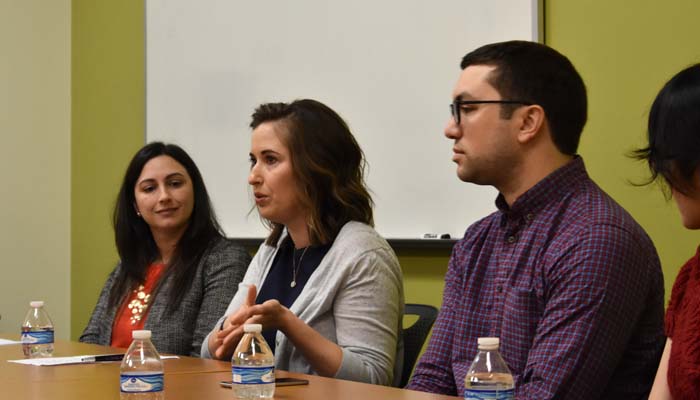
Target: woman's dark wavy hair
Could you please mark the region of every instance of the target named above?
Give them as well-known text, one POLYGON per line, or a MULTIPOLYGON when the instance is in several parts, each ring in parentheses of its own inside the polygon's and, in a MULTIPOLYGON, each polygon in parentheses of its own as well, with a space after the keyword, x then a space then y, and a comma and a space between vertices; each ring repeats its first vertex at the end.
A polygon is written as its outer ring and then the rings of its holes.
MULTIPOLYGON (((649 116, 648 127, 648 146, 633 152, 632 157, 641 160, 646 160, 652 176, 645 184, 652 183, 662 177, 668 188, 687 194, 700 187, 700 182, 695 182, 694 177, 700 163, 700 64, 695 64, 679 72, 666 83, 657 96, 652 105, 649 116)), ((670 192, 666 189, 665 195, 669 198, 670 192)))
MULTIPOLYGON (((298 184, 302 205, 309 213, 308 223, 311 243, 315 245, 331 243, 345 223, 356 220, 373 226, 372 200, 364 180, 364 172, 366 165, 363 153, 345 121, 334 111, 320 102, 308 98, 287 103, 269 103, 260 105, 253 113, 250 127, 254 129, 264 122, 276 121, 285 129, 280 139, 290 150, 293 173, 298 184)), ((271 233, 265 242, 271 246, 276 244, 284 228, 282 224, 265 220, 266 224, 271 228, 271 233)))
POLYGON ((173 158, 186 169, 192 181, 194 197, 194 207, 188 225, 177 245, 175 252, 157 286, 157 292, 167 276, 173 276, 173 283, 168 293, 167 311, 171 313, 177 309, 182 298, 191 284, 191 275, 210 243, 217 238, 224 236, 218 223, 199 169, 189 155, 177 145, 154 142, 146 145, 135 154, 128 166, 116 201, 113 216, 116 246, 121 260, 121 273, 117 276, 109 297, 109 307, 118 306, 135 286, 144 282, 147 266, 159 259, 160 254, 147 223, 136 214, 134 189, 145 164, 153 158, 164 155, 173 158))

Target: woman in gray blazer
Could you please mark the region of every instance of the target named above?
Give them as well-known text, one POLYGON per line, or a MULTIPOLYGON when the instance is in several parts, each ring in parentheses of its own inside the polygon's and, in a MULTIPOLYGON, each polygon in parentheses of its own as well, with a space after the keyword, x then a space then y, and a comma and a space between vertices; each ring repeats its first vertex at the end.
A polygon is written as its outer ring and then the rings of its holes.
POLYGON ((363 153, 342 118, 325 105, 313 100, 298 100, 289 104, 279 103, 263 104, 255 110, 252 123, 251 168, 249 183, 252 187, 258 212, 271 229, 269 237, 259 248, 244 279, 244 283, 202 347, 202 356, 229 360, 242 334, 242 323, 262 323, 263 334, 275 353, 275 365, 280 369, 378 384, 390 385, 398 380, 403 358, 401 324, 404 302, 401 270, 393 250, 373 228, 372 201, 363 179, 364 163, 363 153))
POLYGON ((155 142, 147 145, 138 151, 129 164, 118 196, 113 217, 116 245, 121 260, 108 278, 88 324, 79 341, 126 348, 131 341, 131 331, 141 329, 151 329, 153 342, 159 352, 198 356, 202 341, 233 295, 248 266, 251 257, 241 246, 225 238, 217 222, 201 175, 196 165, 186 152, 176 145, 155 142))

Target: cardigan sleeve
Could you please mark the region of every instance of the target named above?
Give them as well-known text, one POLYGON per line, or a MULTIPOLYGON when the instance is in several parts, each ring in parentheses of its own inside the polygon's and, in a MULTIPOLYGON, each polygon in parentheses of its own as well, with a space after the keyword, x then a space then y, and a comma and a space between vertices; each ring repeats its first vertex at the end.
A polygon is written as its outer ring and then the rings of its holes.
POLYGON ((108 277, 102 289, 97 303, 94 309, 87 325, 79 339, 80 342, 104 345, 109 345, 111 341, 111 326, 113 319, 110 315, 114 314, 114 310, 109 310, 108 307, 110 291, 121 268, 118 264, 108 277))
POLYGON ((242 247, 227 239, 222 241, 206 256, 203 277, 203 295, 196 321, 194 333, 192 339, 191 356, 198 357, 201 353, 202 345, 205 341, 210 331, 224 311, 228 303, 236 292, 239 283, 242 279, 250 262, 250 256, 242 247))
POLYGON ((342 363, 335 376, 337 378, 386 385, 392 385, 394 366, 399 332, 397 328, 402 314, 402 282, 401 271, 395 256, 389 250, 381 248, 369 251, 360 256, 350 272, 346 277, 334 300, 333 310, 336 327, 337 342, 343 353, 342 363))
MULTIPOLYGON (((203 358, 213 358, 208 346, 209 338, 211 334, 218 330, 220 325, 227 316, 238 309, 245 299, 246 293, 238 291, 238 282, 233 290, 233 294, 232 298, 227 299, 221 303, 221 306, 228 305, 214 315, 218 317, 215 322, 208 327, 208 330, 200 345, 201 349, 199 355, 203 358)), ((262 248, 263 244, 251 261, 240 283, 255 284, 259 287, 259 277, 261 273, 261 269, 264 268, 260 260, 264 251, 262 248)))

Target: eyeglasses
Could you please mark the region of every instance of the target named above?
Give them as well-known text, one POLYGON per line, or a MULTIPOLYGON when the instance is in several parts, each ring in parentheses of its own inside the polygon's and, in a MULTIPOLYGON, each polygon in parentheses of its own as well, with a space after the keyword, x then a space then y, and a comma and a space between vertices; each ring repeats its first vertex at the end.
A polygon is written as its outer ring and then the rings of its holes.
POLYGON ((461 106, 465 105, 476 104, 507 104, 532 105, 533 103, 525 101, 517 100, 456 100, 449 105, 452 117, 454 118, 456 124, 459 125, 461 121, 461 115, 460 110, 461 106))

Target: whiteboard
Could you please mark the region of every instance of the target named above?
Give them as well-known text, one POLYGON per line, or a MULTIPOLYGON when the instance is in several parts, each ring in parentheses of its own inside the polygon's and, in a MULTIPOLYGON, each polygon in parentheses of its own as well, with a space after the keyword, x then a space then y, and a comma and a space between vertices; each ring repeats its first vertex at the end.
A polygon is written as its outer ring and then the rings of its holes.
POLYGON ((268 235, 253 207, 252 195, 247 183, 250 141, 249 117, 259 103, 312 98, 329 105, 347 121, 368 161, 367 182, 375 202, 375 222, 378 232, 389 239, 413 239, 429 232, 461 237, 467 226, 495 210, 496 189, 461 182, 456 175, 456 166, 451 160, 453 143, 444 137, 443 129, 448 120, 452 88, 460 73, 459 62, 466 53, 486 43, 515 39, 539 41, 540 9, 537 0, 364 0, 342 1, 327 0, 259 1, 207 0, 146 0, 146 141, 159 140, 181 144, 200 167, 222 226, 230 237, 257 238, 268 235))

